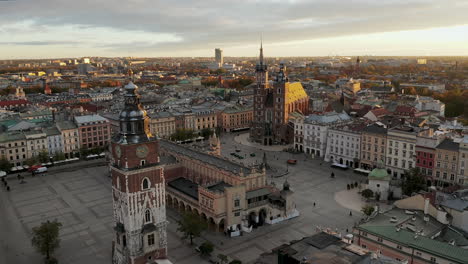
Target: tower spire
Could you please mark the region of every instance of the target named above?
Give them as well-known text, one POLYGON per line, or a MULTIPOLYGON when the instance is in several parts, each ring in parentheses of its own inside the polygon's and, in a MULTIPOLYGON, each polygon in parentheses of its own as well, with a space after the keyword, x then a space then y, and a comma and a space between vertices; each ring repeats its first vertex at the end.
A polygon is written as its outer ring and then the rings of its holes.
POLYGON ((263 44, 262 46, 263 42, 263 37, 261 34, 261 39, 260 54, 260 59, 259 57, 261 66, 263 63, 263 58, 264 60, 263 53, 263 44))

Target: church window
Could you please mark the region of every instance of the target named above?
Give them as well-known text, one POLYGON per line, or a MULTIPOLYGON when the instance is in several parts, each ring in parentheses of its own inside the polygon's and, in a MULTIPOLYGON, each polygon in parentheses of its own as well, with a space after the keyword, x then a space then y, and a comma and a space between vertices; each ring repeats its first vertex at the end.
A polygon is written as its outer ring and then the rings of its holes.
POLYGON ((154 234, 151 234, 147 236, 148 245, 151 246, 155 244, 155 239, 154 234))
POLYGON ((148 189, 149 189, 150 183, 148 179, 146 178, 144 178, 142 184, 142 188, 143 190, 148 189))
POLYGON ((151 219, 151 212, 148 208, 145 212, 145 223, 149 223, 152 222, 151 219))
POLYGON ((124 234, 122 238, 123 246, 124 247, 126 247, 126 237, 124 234))

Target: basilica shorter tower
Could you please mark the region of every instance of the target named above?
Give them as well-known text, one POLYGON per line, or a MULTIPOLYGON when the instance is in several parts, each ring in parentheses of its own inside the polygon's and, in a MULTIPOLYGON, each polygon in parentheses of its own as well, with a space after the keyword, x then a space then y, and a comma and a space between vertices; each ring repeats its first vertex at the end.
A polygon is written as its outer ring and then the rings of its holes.
POLYGON ((166 263, 167 252, 166 229, 165 193, 164 170, 159 159, 159 140, 150 133, 149 126, 149 118, 140 104, 140 97, 137 92, 138 87, 130 81, 125 87, 125 105, 119 116, 120 132, 111 142, 111 153, 110 170, 112 178, 113 214, 115 224, 114 229, 115 230, 112 254, 113 264, 127 264, 166 263))

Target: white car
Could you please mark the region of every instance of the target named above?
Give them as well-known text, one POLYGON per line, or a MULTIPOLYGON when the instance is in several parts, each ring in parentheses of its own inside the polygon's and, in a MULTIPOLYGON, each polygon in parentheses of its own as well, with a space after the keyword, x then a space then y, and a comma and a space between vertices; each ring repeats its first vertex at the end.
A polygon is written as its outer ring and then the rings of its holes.
POLYGON ((34 171, 35 174, 40 173, 48 172, 46 171, 48 170, 47 167, 40 167, 35 170, 34 171))

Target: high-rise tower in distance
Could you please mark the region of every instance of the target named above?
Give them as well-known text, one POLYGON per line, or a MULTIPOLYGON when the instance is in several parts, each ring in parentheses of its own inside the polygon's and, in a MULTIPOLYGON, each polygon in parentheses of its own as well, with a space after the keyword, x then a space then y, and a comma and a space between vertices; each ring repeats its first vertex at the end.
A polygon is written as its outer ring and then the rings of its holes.
POLYGON ((219 48, 216 48, 215 51, 215 61, 220 64, 221 67, 223 63, 223 50, 219 48))

